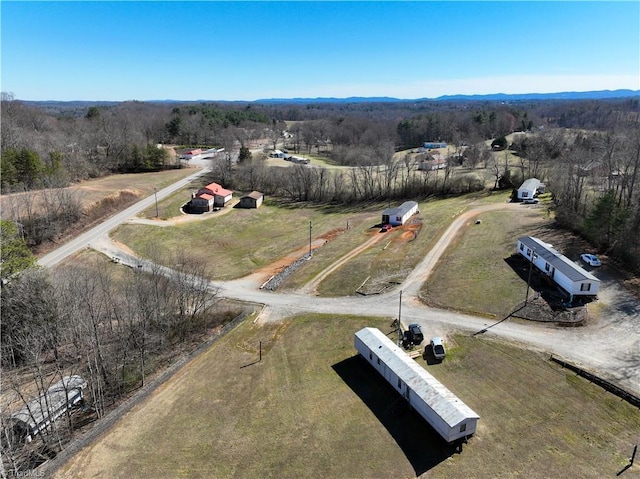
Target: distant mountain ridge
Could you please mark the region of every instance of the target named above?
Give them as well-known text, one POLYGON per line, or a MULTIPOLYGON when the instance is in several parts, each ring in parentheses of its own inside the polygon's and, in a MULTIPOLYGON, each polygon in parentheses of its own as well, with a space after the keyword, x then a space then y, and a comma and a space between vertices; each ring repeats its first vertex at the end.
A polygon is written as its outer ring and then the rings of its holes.
MULTIPOLYGON (((534 100, 577 100, 627 98, 640 96, 640 90, 619 89, 617 90, 605 90, 578 92, 506 94, 502 93, 475 95, 447 95, 431 98, 403 99, 391 97, 350 97, 340 98, 334 97, 298 98, 269 98, 250 101, 244 100, 207 100, 203 99, 191 100, 171 100, 173 99, 140 101, 146 103, 239 103, 243 104, 252 103, 274 104, 301 103, 305 104, 312 103, 391 103, 455 101, 511 101, 534 100)), ((25 103, 43 107, 75 106, 81 108, 95 105, 110 106, 126 102, 124 101, 80 100, 59 101, 55 100, 40 101, 20 100, 25 103)))
POLYGON ((512 94, 497 93, 493 94, 473 95, 445 95, 433 98, 403 99, 391 97, 354 97, 340 98, 330 97, 281 99, 277 98, 255 100, 254 103, 371 103, 425 101, 508 101, 531 100, 569 100, 602 99, 623 98, 640 96, 640 90, 618 89, 620 90, 605 90, 578 92, 536 93, 512 94))

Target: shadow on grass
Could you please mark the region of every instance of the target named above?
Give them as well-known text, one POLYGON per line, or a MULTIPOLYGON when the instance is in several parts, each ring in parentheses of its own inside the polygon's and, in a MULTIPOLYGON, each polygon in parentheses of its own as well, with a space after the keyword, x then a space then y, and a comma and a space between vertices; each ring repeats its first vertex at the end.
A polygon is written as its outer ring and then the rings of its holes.
POLYGON ((411 464, 415 471, 416 476, 422 475, 450 457, 456 452, 455 446, 447 444, 438 434, 418 413, 411 409, 407 403, 359 354, 333 365, 332 368, 369 408, 392 436, 411 464))
POLYGON ((423 361, 424 359, 428 366, 429 365, 434 365, 441 364, 443 360, 441 359, 436 358, 433 352, 433 350, 430 344, 426 346, 425 345, 422 355, 423 361))
MULTIPOLYGON (((549 277, 539 272, 539 270, 528 261, 518 254, 514 254, 503 261, 520 277, 524 285, 522 300, 524 301, 526 293, 526 285, 530 277, 530 297, 537 295, 543 298, 553 311, 562 311, 566 309, 564 302, 568 297, 561 292, 549 277)), ((591 298, 582 300, 589 302, 591 298)), ((579 302, 579 299, 574 300, 579 302)))

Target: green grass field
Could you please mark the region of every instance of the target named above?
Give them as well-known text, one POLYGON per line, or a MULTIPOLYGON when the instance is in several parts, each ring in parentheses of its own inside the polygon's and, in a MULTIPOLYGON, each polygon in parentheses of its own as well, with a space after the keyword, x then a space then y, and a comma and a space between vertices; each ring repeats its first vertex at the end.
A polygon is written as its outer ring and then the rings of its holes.
POLYGON ((539 209, 524 206, 515 211, 486 212, 478 216, 482 224, 469 226, 458 238, 456 242, 450 245, 429 279, 423 286, 420 296, 424 301, 435 306, 478 314, 487 314, 502 318, 512 311, 515 305, 525 299, 526 285, 520 277, 506 261, 515 251, 517 238, 524 235, 533 234, 541 228, 550 227, 552 221, 539 209))
MULTIPOLYGON (((318 294, 322 296, 339 296, 355 294, 356 289, 368 278, 366 286, 368 292, 378 291, 395 282, 402 282, 418 263, 422 260, 454 218, 469 207, 472 202, 482 203, 487 202, 506 201, 505 194, 496 194, 488 196, 480 194, 434 201, 420 202, 419 207, 422 219, 422 225, 415 239, 409 240, 411 236, 403 236, 402 229, 395 229, 387 233, 383 239, 348 262, 329 276, 319 285, 318 294)), ((343 244, 336 241, 327 245, 314 255, 314 260, 305 265, 288 278, 282 287, 293 288, 302 286, 343 255, 360 243, 350 242, 343 244)), ((376 211, 375 224, 380 221, 380 212, 389 205, 385 203, 376 211)), ((381 234, 376 227, 371 234, 381 234)))
POLYGON ((190 254, 208 263, 212 279, 226 280, 244 276, 281 258, 309 244, 309 221, 312 225, 312 237, 317 238, 337 230, 344 230, 348 220, 352 233, 367 229, 378 220, 379 212, 376 208, 369 209, 330 207, 304 208, 295 205, 278 206, 268 200, 258 209, 234 209, 227 214, 215 216, 205 220, 180 224, 165 228, 142 225, 123 225, 112 234, 113 238, 125 244, 141 255, 151 244, 161 244, 166 257, 171 257, 172 253, 188 248, 190 254))
MULTIPOLYGON (((443 363, 430 365, 421 358, 416 360, 480 415, 479 429, 460 454, 456 454, 416 413, 406 408, 397 394, 365 361, 356 356, 352 335, 363 326, 375 326, 389 334, 389 320, 305 315, 276 324, 261 325, 245 322, 176 374, 144 403, 137 406, 99 440, 76 455, 55 476, 59 478, 232 478, 307 477, 352 478, 426 477, 433 478, 489 478, 612 477, 625 466, 640 432, 640 416, 634 407, 552 363, 538 353, 521 350, 496 341, 459 335, 448 338, 449 354, 443 363), (262 345, 262 360, 258 362, 260 341, 262 345)), ((636 465, 627 473, 628 478, 639 471, 636 465)))

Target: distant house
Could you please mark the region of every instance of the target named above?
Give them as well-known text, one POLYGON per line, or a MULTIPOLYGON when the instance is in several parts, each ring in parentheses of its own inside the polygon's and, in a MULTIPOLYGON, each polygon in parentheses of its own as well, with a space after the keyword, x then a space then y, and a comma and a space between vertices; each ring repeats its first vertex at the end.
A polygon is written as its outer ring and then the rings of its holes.
POLYGON ((443 158, 440 154, 435 153, 433 154, 428 154, 420 155, 417 162, 417 169, 421 171, 433 171, 446 168, 448 164, 447 159, 443 158))
POLYGON ((46 393, 30 401, 19 411, 10 416, 10 420, 12 424, 12 433, 15 440, 31 442, 35 435, 47 429, 59 417, 83 400, 83 389, 87 387, 87 382, 80 376, 75 375, 64 377, 49 388, 46 393))
POLYGON ((193 150, 188 150, 180 154, 180 159, 191 159, 198 156, 202 155, 202 149, 191 149, 193 150))
POLYGON ((569 301, 573 301, 574 296, 596 296, 599 290, 600 280, 566 257, 556 250, 549 244, 534 237, 527 236, 517 239, 517 252, 529 261, 543 274, 550 278, 558 287, 569 295, 569 301))
POLYGON ((241 197, 239 205, 240 208, 258 208, 262 204, 264 197, 264 193, 253 191, 247 195, 241 197))
POLYGON ((216 183, 212 183, 200 189, 199 189, 197 193, 193 193, 190 203, 191 209, 194 212, 205 212, 213 210, 216 207, 224 207, 228 202, 232 200, 232 191, 225 189, 220 185, 216 183))
POLYGON ((537 178, 529 178, 520 186, 517 192, 517 199, 522 200, 531 199, 535 197, 545 185, 540 182, 537 178))
POLYGON ((425 142, 422 146, 426 149, 430 149, 447 148, 447 143, 445 142, 425 142))
POLYGON ((418 203, 414 201, 407 201, 398 207, 385 209, 382 213, 382 224, 390 224, 395 226, 402 225, 414 214, 418 212, 418 203))
POLYGON ((306 158, 295 156, 290 156, 289 159, 291 161, 294 163, 299 164, 309 164, 310 162, 310 160, 306 158))
POLYGON ((198 190, 197 195, 205 194, 210 195, 214 197, 214 206, 221 207, 225 206, 232 198, 232 191, 224 188, 220 185, 216 183, 212 183, 198 190))

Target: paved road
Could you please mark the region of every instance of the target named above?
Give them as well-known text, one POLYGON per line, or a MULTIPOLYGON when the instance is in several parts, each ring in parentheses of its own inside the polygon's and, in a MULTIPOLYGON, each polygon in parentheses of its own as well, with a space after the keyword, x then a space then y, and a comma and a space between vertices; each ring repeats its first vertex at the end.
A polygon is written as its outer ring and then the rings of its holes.
POLYGON ((210 162, 203 160, 197 162, 192 161, 193 164, 202 167, 197 172, 173 184, 142 200, 121 212, 116 214, 109 218, 99 225, 79 236, 39 259, 38 264, 45 267, 50 267, 54 266, 66 258, 82 249, 90 246, 92 242, 102 237, 119 225, 123 223, 129 218, 153 206, 156 200, 156 193, 158 201, 189 184, 193 180, 203 175, 210 170, 210 162))
MULTIPOLYGON (((554 354, 615 382, 640 395, 640 308, 635 298, 624 298, 624 292, 608 293, 604 287, 603 298, 609 296, 598 321, 583 327, 567 328, 532 323, 524 324, 511 321, 498 322, 468 315, 426 307, 417 301, 416 297, 422 285, 453 238, 476 215, 484 211, 512 207, 506 203, 475 208, 458 216, 431 251, 399 287, 387 294, 364 297, 321 298, 309 295, 305 289, 293 294, 272 293, 259 289, 260 279, 254 276, 221 283, 212 282, 212 288, 218 288, 224 297, 266 305, 261 316, 260 321, 275 321, 297 313, 308 312, 342 315, 369 315, 395 318, 400 312, 400 291, 402 291, 401 317, 404 324, 415 322, 421 324, 427 336, 436 335, 445 336, 454 329, 488 337, 499 337, 520 343, 548 354, 554 354)), ((52 266, 80 249, 89 245, 112 256, 118 256, 123 263, 137 266, 145 262, 129 255, 110 242, 107 236, 107 232, 137 213, 151 206, 155 199, 151 196, 111 218, 106 222, 38 261, 44 266, 52 266)), ((205 171, 205 169, 157 193, 159 199, 180 188, 205 171)), ((612 284, 610 291, 615 291, 616 284, 612 284)))

